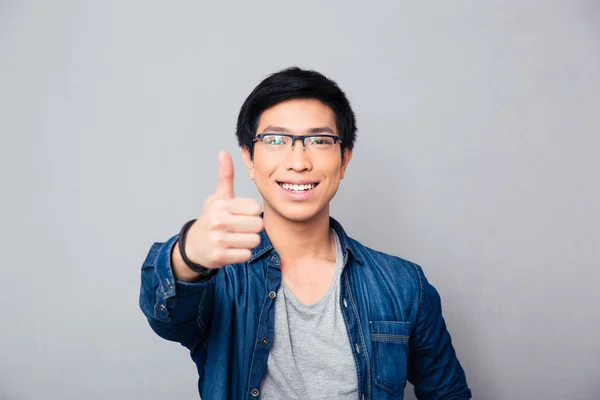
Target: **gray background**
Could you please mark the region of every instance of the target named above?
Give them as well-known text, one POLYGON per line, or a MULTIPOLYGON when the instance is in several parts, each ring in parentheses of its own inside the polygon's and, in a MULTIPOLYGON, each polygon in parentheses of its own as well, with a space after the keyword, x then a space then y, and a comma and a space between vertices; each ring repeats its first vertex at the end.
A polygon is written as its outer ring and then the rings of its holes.
POLYGON ((442 295, 445 315, 473 391, 477 399, 600 399, 599 224, 600 5, 597 1, 311 2, 94 1, 66 0, 46 2, 0 0, 0 110, 2 197, 0 239, 0 399, 196 399, 196 371, 184 347, 160 339, 150 329, 138 308, 140 266, 152 242, 165 240, 199 212, 203 200, 216 186, 218 149, 233 151, 237 172, 235 182, 237 195, 258 197, 243 168, 234 137, 236 115, 246 95, 267 74, 291 65, 315 68, 337 80, 350 97, 358 117, 359 135, 355 155, 331 209, 349 233, 365 244, 419 262, 442 295))

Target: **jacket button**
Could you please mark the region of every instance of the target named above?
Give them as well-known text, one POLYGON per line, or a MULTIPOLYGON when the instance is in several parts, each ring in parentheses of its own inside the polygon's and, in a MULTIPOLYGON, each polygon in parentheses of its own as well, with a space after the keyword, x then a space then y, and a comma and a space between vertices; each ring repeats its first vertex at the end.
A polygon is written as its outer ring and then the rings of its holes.
POLYGON ((261 342, 263 345, 267 345, 268 344, 268 340, 267 338, 263 338, 262 337, 261 342))
POLYGON ((347 309, 348 305, 346 300, 344 297, 343 302, 344 305, 347 309))
POLYGON ((259 393, 259 390, 258 389, 254 389, 251 391, 251 395, 254 397, 258 397, 259 393))
POLYGON ((278 259, 277 255, 273 255, 271 259, 273 260, 271 261, 275 261, 274 262, 278 260, 278 259))
POLYGON ((274 299, 276 297, 276 293, 274 291, 270 291, 268 296, 272 299, 274 299))
POLYGON ((355 346, 357 353, 360 353, 360 351, 359 347, 357 343, 355 343, 355 346))

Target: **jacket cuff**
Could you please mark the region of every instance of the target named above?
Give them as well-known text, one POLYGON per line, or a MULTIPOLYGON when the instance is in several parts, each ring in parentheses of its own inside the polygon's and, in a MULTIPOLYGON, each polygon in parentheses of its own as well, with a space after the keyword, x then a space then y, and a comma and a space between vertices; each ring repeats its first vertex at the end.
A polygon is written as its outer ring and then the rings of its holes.
POLYGON ((149 252, 141 268, 145 271, 142 276, 154 275, 154 285, 147 281, 144 286, 146 290, 154 290, 153 297, 150 292, 146 298, 151 301, 153 310, 154 317, 163 322, 176 323, 183 319, 188 319, 193 309, 197 308, 199 299, 204 296, 207 286, 212 285, 214 277, 197 282, 184 282, 176 280, 173 273, 171 261, 171 253, 179 236, 175 235, 164 243, 154 243, 149 252))

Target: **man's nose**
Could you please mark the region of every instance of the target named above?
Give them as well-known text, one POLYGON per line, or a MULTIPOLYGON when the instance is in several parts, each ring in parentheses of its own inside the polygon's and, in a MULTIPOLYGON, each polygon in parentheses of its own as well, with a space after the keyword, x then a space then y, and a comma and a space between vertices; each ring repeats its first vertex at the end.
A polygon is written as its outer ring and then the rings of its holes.
POLYGON ((312 164, 310 157, 310 152, 306 152, 304 147, 302 143, 296 146, 294 140, 294 145, 291 152, 289 153, 286 161, 286 165, 287 169, 291 169, 297 171, 311 170, 312 164))
POLYGON ((296 138, 292 143, 292 150, 293 152, 296 148, 296 142, 299 141, 300 141, 300 145, 303 151, 304 149, 305 151, 304 139, 302 138, 296 138))

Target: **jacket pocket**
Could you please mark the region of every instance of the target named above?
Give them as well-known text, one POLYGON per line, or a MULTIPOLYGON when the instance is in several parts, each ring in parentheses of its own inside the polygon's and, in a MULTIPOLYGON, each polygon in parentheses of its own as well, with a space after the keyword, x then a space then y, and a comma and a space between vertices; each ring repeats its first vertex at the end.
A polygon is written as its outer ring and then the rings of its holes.
POLYGON ((397 396, 401 394, 406 386, 407 372, 407 365, 409 353, 409 341, 412 327, 410 322, 385 321, 370 321, 370 333, 373 358, 372 365, 374 383, 379 387, 397 396))

